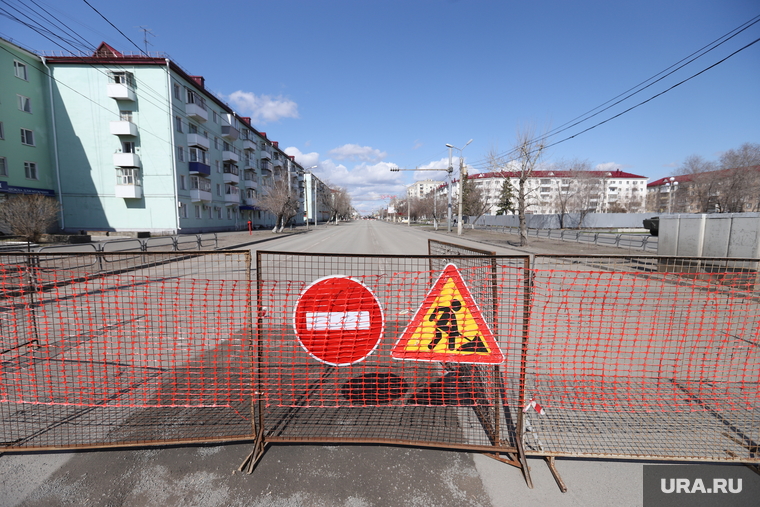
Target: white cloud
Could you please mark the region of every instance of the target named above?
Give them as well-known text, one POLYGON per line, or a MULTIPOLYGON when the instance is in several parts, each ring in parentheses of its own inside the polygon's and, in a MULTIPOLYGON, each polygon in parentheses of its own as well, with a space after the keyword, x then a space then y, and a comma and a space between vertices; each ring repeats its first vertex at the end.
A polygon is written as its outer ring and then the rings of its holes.
POLYGON ((356 144, 346 144, 344 145, 329 151, 328 154, 338 160, 344 160, 348 159, 352 160, 371 161, 383 159, 388 153, 366 146, 363 147, 356 144))
POLYGON ((613 171, 617 170, 622 169, 622 165, 617 163, 612 162, 608 162, 606 163, 602 163, 597 165, 595 169, 599 171, 613 171))
POLYGON ((317 152, 303 153, 296 147, 289 147, 284 149, 284 151, 287 155, 295 157, 295 161, 299 164, 304 168, 309 168, 316 165, 319 166, 319 155, 317 152))
POLYGON ((251 92, 246 92, 239 90, 234 92, 227 97, 229 101, 238 111, 241 116, 250 116, 254 123, 265 123, 278 121, 283 118, 299 118, 298 105, 293 101, 282 96, 257 95, 251 92))

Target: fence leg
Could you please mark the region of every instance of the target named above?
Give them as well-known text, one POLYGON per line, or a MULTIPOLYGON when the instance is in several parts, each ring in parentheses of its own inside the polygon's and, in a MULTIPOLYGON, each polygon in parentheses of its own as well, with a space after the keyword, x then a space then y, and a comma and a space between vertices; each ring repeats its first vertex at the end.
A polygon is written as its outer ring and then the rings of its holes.
POLYGON ((556 468, 555 459, 552 455, 544 458, 559 488, 562 493, 567 493, 567 488, 562 479, 559 473, 556 468))
POLYGON ((264 440, 263 433, 263 427, 260 427, 254 443, 254 448, 241 465, 237 468, 241 472, 245 471, 249 476, 254 470, 256 465, 263 456, 265 452, 267 445, 264 440))

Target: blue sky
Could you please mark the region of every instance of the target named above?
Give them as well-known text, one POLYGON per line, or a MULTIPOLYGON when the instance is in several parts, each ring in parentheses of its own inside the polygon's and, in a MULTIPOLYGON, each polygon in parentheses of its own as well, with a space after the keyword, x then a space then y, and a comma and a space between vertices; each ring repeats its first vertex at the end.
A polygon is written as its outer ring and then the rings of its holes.
MULTIPOLYGON (((95 47, 102 40, 125 52, 144 48, 142 26, 152 30, 150 51, 164 52, 191 74, 204 75, 207 87, 230 104, 242 116, 252 116, 255 125, 306 167, 317 165, 316 174, 325 181, 348 188, 358 209, 365 213, 381 207, 384 195, 400 195, 412 181, 429 177, 443 179, 444 172, 389 172, 389 167, 445 168, 448 164, 447 142, 460 147, 473 138, 463 155, 474 172, 486 172, 488 151, 508 152, 519 128, 532 124, 538 131, 558 128, 654 76, 760 14, 757 0, 640 0, 636 2, 571 1, 406 0, 193 2, 132 0, 128 3, 96 0, 87 1, 131 40, 126 39, 83 0, 2 0, 0 9, 18 15, 38 4, 95 47)), ((613 120, 549 148, 544 161, 579 158, 605 168, 617 168, 653 179, 672 174, 688 155, 699 154, 711 161, 746 142, 760 142, 760 46, 759 42, 691 80, 613 120)), ((708 67, 760 37, 759 22, 716 49, 645 90, 593 118, 548 139, 558 142, 645 100, 708 67)), ((74 47, 56 40, 60 46, 18 23, 0 15, 0 35, 39 51, 74 47)))

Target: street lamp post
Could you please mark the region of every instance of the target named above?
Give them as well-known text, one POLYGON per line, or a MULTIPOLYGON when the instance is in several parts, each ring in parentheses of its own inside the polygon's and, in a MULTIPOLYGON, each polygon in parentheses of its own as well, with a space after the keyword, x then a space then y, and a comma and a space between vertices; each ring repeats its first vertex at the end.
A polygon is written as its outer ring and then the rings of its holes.
POLYGON ((673 195, 677 187, 678 183, 674 177, 670 177, 668 183, 667 181, 665 185, 669 188, 668 195, 669 193, 668 202, 668 214, 670 214, 672 209, 672 205, 673 195))
MULTIPOLYGON (((451 154, 451 149, 457 149, 460 153, 459 159, 460 165, 460 180, 458 192, 459 199, 458 210, 457 234, 461 236, 462 232, 462 222, 463 200, 463 188, 464 180, 467 176, 467 172, 465 166, 462 151, 474 140, 470 139, 462 148, 458 148, 450 144, 445 144, 449 149, 449 170, 452 171, 451 154)), ((450 233, 451 210, 451 194, 449 191, 449 231, 450 233)))

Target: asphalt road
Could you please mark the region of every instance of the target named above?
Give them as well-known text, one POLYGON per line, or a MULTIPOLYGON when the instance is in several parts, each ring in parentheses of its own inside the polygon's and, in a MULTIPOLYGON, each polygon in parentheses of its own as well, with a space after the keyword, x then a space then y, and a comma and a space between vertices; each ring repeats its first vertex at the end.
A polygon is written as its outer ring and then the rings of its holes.
MULTIPOLYGON (((253 447, 247 443, 217 446, 192 446, 81 452, 5 454, 0 457, 0 506, 92 505, 115 506, 319 506, 395 506, 399 505, 472 506, 542 505, 551 506, 642 506, 643 464, 634 462, 558 459, 557 467, 570 491, 561 493, 543 460, 529 459, 534 488, 529 490, 519 470, 480 454, 438 450, 384 446, 354 446, 276 445, 269 448, 252 475, 234 472, 253 447)), ((418 229, 371 220, 336 226, 322 226, 305 234, 287 236, 249 247, 279 251, 403 254, 426 254, 428 237, 485 248, 482 238, 461 239, 418 229)), ((506 242, 486 247, 500 254, 526 253, 506 242)))

